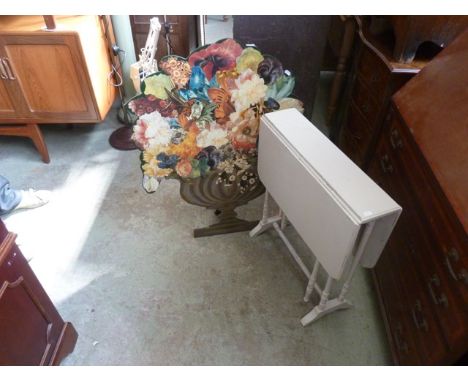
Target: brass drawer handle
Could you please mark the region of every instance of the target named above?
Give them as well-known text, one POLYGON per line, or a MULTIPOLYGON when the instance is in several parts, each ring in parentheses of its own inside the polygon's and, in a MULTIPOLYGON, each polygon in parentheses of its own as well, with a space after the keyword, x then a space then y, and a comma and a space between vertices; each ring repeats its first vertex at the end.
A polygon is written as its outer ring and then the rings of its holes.
POLYGON ((389 173, 389 174, 393 173, 394 170, 389 158, 386 154, 382 156, 380 160, 380 164, 381 168, 384 173, 389 173))
POLYGON ((369 103, 368 102, 364 102, 361 107, 361 109, 365 114, 369 113, 370 109, 369 103))
POLYGON ((402 329, 401 325, 399 322, 396 326, 395 336, 395 340, 397 347, 401 352, 408 353, 409 350, 408 347, 407 343, 401 339, 402 329))
POLYGON ((4 66, 3 65, 1 58, 0 60, 0 78, 3 79, 8 79, 8 77, 4 66))
POLYGON ((422 314, 422 308, 420 300, 416 300, 415 306, 411 309, 413 321, 417 329, 420 330, 428 331, 428 325, 426 320, 422 314))
POLYGON ((8 78, 11 80, 15 80, 16 78, 13 73, 12 69, 10 65, 9 59, 7 57, 3 57, 5 58, 2 58, 2 62, 4 67, 5 68, 8 75, 8 78))
POLYGON ((438 289, 440 286, 440 280, 436 274, 434 274, 430 279, 428 283, 428 288, 432 299, 435 305, 441 305, 445 307, 448 307, 448 301, 446 295, 442 292, 439 297, 437 297, 435 291, 434 293, 433 285, 437 287, 438 289))
POLYGON ((452 278, 456 281, 463 281, 467 286, 468 284, 468 271, 464 268, 462 268, 458 274, 457 274, 452 265, 452 261, 456 263, 459 259, 459 256, 458 252, 455 248, 451 248, 445 257, 444 261, 447 268, 452 278))
POLYGON ((378 74, 374 72, 371 76, 370 78, 370 82, 373 83, 378 81, 379 79, 379 78, 378 74))
POLYGON ((358 141, 362 139, 360 136, 353 133, 350 133, 351 137, 356 140, 358 140, 358 141))
POLYGON ((403 148, 403 143, 399 133, 398 130, 394 129, 392 129, 390 133, 390 142, 393 149, 399 149, 403 148))

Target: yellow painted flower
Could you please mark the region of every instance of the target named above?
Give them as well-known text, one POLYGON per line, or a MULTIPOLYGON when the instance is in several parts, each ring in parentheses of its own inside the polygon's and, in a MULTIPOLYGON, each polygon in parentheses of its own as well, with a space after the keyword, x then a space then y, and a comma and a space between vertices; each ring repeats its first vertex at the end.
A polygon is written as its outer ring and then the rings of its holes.
POLYGON ((252 71, 257 72, 258 65, 265 59, 260 52, 253 48, 249 47, 244 49, 241 55, 237 58, 236 63, 237 63, 236 68, 239 73, 243 72, 247 69, 251 69, 252 71))
POLYGON ((152 159, 150 162, 146 163, 142 166, 142 168, 144 175, 146 175, 150 177, 165 177, 172 173, 174 169, 170 168, 161 168, 158 166, 158 162, 156 159, 152 159))
POLYGON ((190 129, 183 141, 179 144, 172 144, 168 147, 166 151, 168 155, 176 155, 182 159, 186 159, 194 157, 199 153, 201 149, 197 145, 197 138, 199 130, 195 127, 190 129))
POLYGON ((142 166, 143 173, 149 177, 165 177, 174 171, 170 168, 159 168, 159 162, 157 159, 158 154, 159 154, 165 149, 161 146, 157 145, 158 146, 153 146, 143 151, 142 158, 144 163, 142 166))
POLYGON ((143 160, 147 163, 151 162, 152 160, 156 160, 156 156, 161 152, 162 148, 161 146, 156 145, 151 147, 150 147, 143 151, 143 160))
POLYGON ((171 91, 174 87, 171 77, 165 74, 159 72, 154 74, 147 77, 144 81, 144 89, 142 85, 142 91, 147 95, 153 95, 159 99, 166 100, 168 97, 166 90, 171 91))

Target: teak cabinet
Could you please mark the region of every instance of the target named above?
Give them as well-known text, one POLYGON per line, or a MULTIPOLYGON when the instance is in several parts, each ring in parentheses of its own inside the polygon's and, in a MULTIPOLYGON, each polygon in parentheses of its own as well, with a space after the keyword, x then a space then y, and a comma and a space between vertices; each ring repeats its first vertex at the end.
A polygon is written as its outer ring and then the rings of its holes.
POLYGON ((115 89, 110 80, 111 62, 108 51, 103 20, 97 16, 56 16, 57 29, 50 31, 44 30, 44 22, 41 16, 0 16, 0 70, 1 78, 0 123, 65 123, 98 122, 104 119, 115 97, 115 89))
MULTIPOLYGON (((59 16, 55 18, 57 27, 53 30, 44 30, 45 26, 42 16, 0 16, 0 135, 19 135, 42 138, 36 124, 71 123, 99 123, 105 118, 115 98, 116 90, 112 83, 111 72, 111 58, 108 49, 107 36, 113 36, 111 21, 107 19, 107 31, 104 18, 96 16, 59 16), (21 123, 25 129, 20 128, 21 123)), ((48 155, 44 144, 43 160, 48 162, 48 155)))
POLYGON ((64 322, 29 266, 15 242, 16 235, 7 231, 0 219, 0 366, 58 365, 64 357, 73 351, 77 338, 77 334, 72 324, 68 322, 64 322))
POLYGON ((32 35, 18 34, 0 35, 0 58, 7 76, 2 82, 7 107, 0 108, 0 118, 7 120, 11 119, 15 121, 45 120, 49 123, 55 121, 95 121, 100 119, 93 102, 91 85, 84 70, 85 66, 80 53, 80 42, 75 34, 58 34, 32 35))

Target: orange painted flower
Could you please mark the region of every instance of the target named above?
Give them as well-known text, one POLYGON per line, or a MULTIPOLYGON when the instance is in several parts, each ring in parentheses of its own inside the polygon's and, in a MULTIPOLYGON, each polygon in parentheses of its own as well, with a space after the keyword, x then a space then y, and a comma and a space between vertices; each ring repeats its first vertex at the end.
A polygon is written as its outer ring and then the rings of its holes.
POLYGON ((179 176, 183 177, 187 177, 191 174, 192 170, 192 168, 191 161, 186 159, 182 159, 184 160, 180 160, 176 166, 176 171, 179 176))
POLYGON ((229 138, 234 149, 241 151, 247 151, 256 147, 257 135, 258 137, 259 120, 255 117, 255 113, 251 110, 248 110, 244 115, 233 122, 228 122, 227 126, 230 131, 229 134, 229 138))
POLYGON ((190 78, 191 72, 191 68, 189 63, 184 59, 180 57, 176 56, 167 56, 160 60, 160 67, 165 73, 169 74, 172 80, 176 86, 180 89, 186 86, 190 78))

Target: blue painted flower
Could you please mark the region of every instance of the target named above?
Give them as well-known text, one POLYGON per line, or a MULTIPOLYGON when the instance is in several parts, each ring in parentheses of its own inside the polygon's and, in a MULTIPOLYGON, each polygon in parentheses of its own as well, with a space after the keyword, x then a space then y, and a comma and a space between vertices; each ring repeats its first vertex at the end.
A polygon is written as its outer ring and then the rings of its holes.
POLYGON ((219 163, 223 160, 223 153, 214 146, 210 146, 206 147, 202 150, 200 152, 195 158, 201 161, 204 161, 209 168, 212 169, 216 168, 219 163))
POLYGON ((210 84, 207 80, 205 74, 202 69, 198 66, 193 66, 191 76, 189 82, 189 89, 180 89, 179 93, 184 100, 187 100, 195 98, 206 100, 208 101, 209 99, 207 92, 207 88, 208 88, 210 84))
POLYGON ((168 168, 174 168, 178 162, 179 158, 177 155, 167 155, 167 154, 163 152, 164 153, 159 153, 156 158, 158 161, 158 167, 167 169, 168 168))

